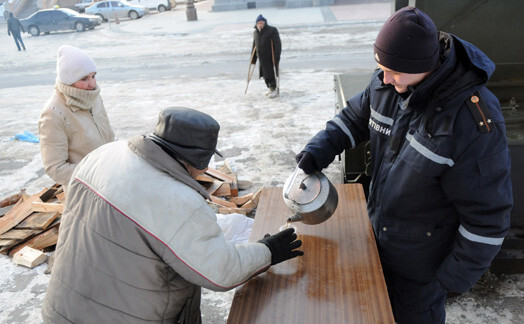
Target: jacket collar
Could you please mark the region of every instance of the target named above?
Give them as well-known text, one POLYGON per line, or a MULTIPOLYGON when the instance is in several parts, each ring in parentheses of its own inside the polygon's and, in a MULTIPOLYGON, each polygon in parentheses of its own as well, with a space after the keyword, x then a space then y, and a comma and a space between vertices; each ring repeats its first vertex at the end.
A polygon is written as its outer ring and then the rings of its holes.
POLYGON ((177 161, 163 151, 161 147, 156 144, 150 139, 142 135, 141 135, 130 138, 128 142, 128 145, 132 152, 133 152, 145 160, 154 167, 162 171, 167 173, 176 180, 181 182, 190 187, 202 195, 206 199, 210 199, 209 195, 202 185, 201 185, 189 175, 188 171, 177 161))

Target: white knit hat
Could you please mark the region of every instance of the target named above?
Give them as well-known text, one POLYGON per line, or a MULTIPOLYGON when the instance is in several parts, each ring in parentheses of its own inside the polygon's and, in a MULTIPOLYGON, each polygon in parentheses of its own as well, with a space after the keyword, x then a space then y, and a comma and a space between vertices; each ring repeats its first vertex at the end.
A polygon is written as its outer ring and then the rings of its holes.
POLYGON ((70 85, 78 81, 85 76, 93 72, 97 72, 96 66, 92 58, 81 49, 67 45, 63 45, 58 49, 57 58, 57 75, 59 80, 66 85, 70 85))

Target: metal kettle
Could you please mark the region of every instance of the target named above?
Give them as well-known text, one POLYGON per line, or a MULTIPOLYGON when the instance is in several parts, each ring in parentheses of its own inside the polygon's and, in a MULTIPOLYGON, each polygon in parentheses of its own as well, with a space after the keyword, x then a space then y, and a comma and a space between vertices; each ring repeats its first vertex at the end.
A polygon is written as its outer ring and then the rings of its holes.
POLYGON ((330 218, 334 212, 338 204, 338 194, 334 186, 322 172, 316 172, 312 174, 305 174, 298 166, 286 181, 283 190, 283 197, 286 204, 295 214, 288 219, 288 222, 295 222, 300 221, 309 225, 319 224, 330 218))

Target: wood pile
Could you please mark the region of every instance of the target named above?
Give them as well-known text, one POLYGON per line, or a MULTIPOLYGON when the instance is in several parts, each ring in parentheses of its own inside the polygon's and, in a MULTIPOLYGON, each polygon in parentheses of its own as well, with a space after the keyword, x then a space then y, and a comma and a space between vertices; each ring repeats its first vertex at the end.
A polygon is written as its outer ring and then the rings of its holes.
POLYGON ((209 204, 213 207, 217 213, 224 214, 238 213, 245 215, 253 213, 257 207, 261 190, 255 193, 250 193, 239 197, 239 190, 247 190, 251 185, 251 181, 238 180, 237 174, 232 170, 227 160, 222 165, 216 169, 209 167, 203 175, 199 176, 196 180, 204 187, 211 197, 209 204))
MULTIPOLYGON (((47 251, 52 250, 57 241, 60 222, 65 202, 65 196, 62 186, 56 184, 49 189, 45 188, 40 192, 31 196, 26 194, 24 188, 19 193, 6 198, 0 201, 0 211, 6 209, 11 206, 3 216, 0 212, 0 254, 7 254, 12 257, 24 247, 47 251)), ((237 213, 247 215, 254 213, 257 207, 261 190, 255 193, 248 193, 239 197, 239 190, 246 190, 251 186, 251 182, 246 180, 239 180, 236 174, 226 160, 223 165, 216 169, 210 168, 201 176, 197 180, 211 196, 209 203, 217 213, 224 214, 237 213)))
POLYGON ((55 185, 48 189, 46 188, 39 193, 31 196, 27 195, 24 189, 18 194, 6 198, 0 202, 0 206, 5 207, 11 205, 13 206, 0 218, 0 253, 7 254, 12 257, 19 251, 25 247, 29 247, 38 250, 44 250, 55 245, 58 238, 58 229, 64 205, 63 203, 65 199, 62 186, 55 185))

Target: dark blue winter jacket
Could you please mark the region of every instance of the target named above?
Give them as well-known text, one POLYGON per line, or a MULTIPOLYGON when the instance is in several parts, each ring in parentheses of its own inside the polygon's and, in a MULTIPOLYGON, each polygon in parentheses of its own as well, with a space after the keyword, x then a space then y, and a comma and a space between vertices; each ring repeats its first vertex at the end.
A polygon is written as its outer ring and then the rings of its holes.
POLYGON ((410 91, 405 99, 395 91, 394 87, 383 83, 383 72, 377 69, 365 90, 347 101, 347 107, 327 124, 326 129, 318 133, 303 149, 313 155, 318 166, 324 169, 344 150, 370 139, 371 146, 372 180, 368 203, 368 210, 374 230, 383 266, 387 269, 409 278, 426 282, 438 279, 448 290, 461 293, 469 290, 486 270, 499 250, 509 227, 510 210, 513 203, 510 176, 510 156, 506 140, 505 127, 499 101, 485 86, 496 65, 483 53, 471 44, 450 34, 440 33, 441 53, 441 66, 425 80, 410 91), (486 104, 488 112, 482 121, 469 110, 467 102, 476 91, 482 105, 486 104))

